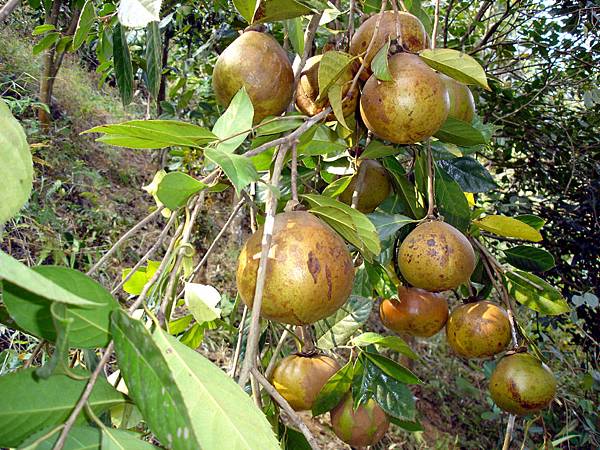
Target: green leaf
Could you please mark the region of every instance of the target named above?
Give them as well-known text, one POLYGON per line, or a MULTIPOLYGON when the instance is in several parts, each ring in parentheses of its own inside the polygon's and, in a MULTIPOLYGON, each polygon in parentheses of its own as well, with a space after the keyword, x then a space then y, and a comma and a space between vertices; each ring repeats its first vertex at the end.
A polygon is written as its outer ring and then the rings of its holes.
POLYGON ((418 201, 415 187, 408 179, 405 171, 396 158, 390 156, 382 160, 384 166, 392 176, 396 189, 406 206, 406 208, 412 212, 414 218, 419 219, 425 216, 426 212, 422 205, 418 201))
POLYGON ((288 37, 291 43, 294 50, 298 55, 302 55, 304 51, 304 30, 301 18, 297 17, 296 18, 290 19, 286 21, 287 28, 288 32, 288 37))
POLYGON ((349 242, 360 250, 364 257, 369 260, 378 255, 381 251, 380 244, 376 229, 371 221, 362 213, 343 203, 325 196, 312 194, 302 195, 302 198, 307 200, 311 207, 311 212, 318 215, 322 218, 349 242))
POLYGON ((378 80, 383 81, 392 81, 393 79, 391 75, 389 70, 388 59, 388 55, 390 44, 389 38, 384 46, 379 50, 373 59, 371 63, 371 68, 374 74, 378 80))
POLYGON ((437 164, 445 170, 460 186, 463 191, 468 192, 487 192, 496 188, 497 185, 492 176, 478 161, 470 157, 460 157, 448 160, 438 160, 437 164))
POLYGON ((171 120, 136 120, 114 124, 98 126, 88 130, 83 133, 104 133, 105 136, 98 138, 98 141, 130 148, 142 148, 155 149, 173 146, 194 147, 200 147, 205 144, 212 142, 219 139, 207 129, 193 124, 171 120))
POLYGON ((483 134, 478 130, 468 123, 449 116, 442 126, 434 135, 437 138, 444 142, 455 144, 461 146, 468 147, 486 143, 486 140, 483 134))
MULTIPOLYGON (((0 447, 17 447, 30 435, 44 428, 55 426, 65 421, 79 399, 86 385, 87 380, 75 380, 65 375, 53 375, 47 379, 39 379, 35 374, 36 369, 32 368, 0 376, 0 398, 2 398, 2 408, 0 408, 0 447)), ((94 386, 88 402, 94 412, 98 414, 114 406, 124 402, 124 397, 110 385, 104 378, 100 377, 94 386)), ((84 370, 71 369, 78 375, 86 374, 84 370)))
MULTIPOLYGON (((90 426, 76 425, 71 428, 67 438, 63 450, 101 450, 101 429, 90 426)), ((53 434, 34 446, 30 445, 54 429, 56 427, 49 427, 29 437, 19 448, 22 450, 52 450, 58 439, 61 430, 56 430, 53 434)))
POLYGON ((186 174, 179 172, 172 172, 165 175, 160 182, 158 186, 157 195, 158 199, 169 209, 174 210, 185 205, 192 195, 206 188, 207 185, 186 174))
POLYGON ((507 276, 506 285, 511 296, 515 298, 518 302, 543 315, 558 315, 570 311, 568 304, 559 291, 543 280, 535 275, 518 270, 513 272, 507 272, 507 276))
POLYGON ((293 115, 287 115, 284 117, 279 117, 269 116, 264 119, 257 125, 256 133, 256 137, 282 133, 284 132, 297 129, 305 120, 301 117, 295 119, 293 115))
MULTIPOLYGON (((20 210, 29 198, 32 189, 33 165, 30 151, 23 128, 13 116, 5 101, 0 98, 0 162, 0 178, 2 182, 0 186, 0 227, 20 210)), ((0 280, 2 277, 2 266, 0 262, 0 280)))
POLYGON ((329 90, 342 77, 353 60, 352 56, 346 53, 338 51, 329 51, 323 55, 319 63, 318 76, 319 94, 316 100, 318 102, 326 98, 329 90))
POLYGON ((155 446, 140 439, 141 435, 132 432, 105 427, 102 430, 102 450, 145 450, 158 449, 155 446))
POLYGON ((206 328, 205 324, 199 325, 201 324, 196 323, 189 329, 188 329, 182 337, 180 342, 190 348, 195 350, 201 345, 204 338, 204 333, 206 328))
POLYGON ((553 255, 542 249, 534 247, 522 245, 519 245, 503 251, 506 257, 507 262, 517 268, 527 271, 532 271, 543 272, 555 267, 555 261, 553 255))
POLYGON ((33 32, 32 33, 33 36, 35 36, 43 34, 49 31, 52 31, 56 29, 55 25, 51 24, 42 24, 44 25, 39 25, 35 27, 33 32))
POLYGON ((86 1, 80 14, 77 26, 75 33, 73 37, 73 43, 71 51, 75 51, 83 44, 87 37, 96 18, 95 10, 94 5, 92 0, 86 0, 86 1))
POLYGON ((50 32, 41 39, 37 44, 33 46, 32 52, 34 56, 49 48, 55 44, 60 38, 60 33, 56 32, 50 32))
MULTIPOLYGON (((73 295, 76 293, 89 301, 93 308, 82 308, 75 304, 67 304, 66 318, 73 320, 69 333, 69 344, 75 347, 86 348, 105 347, 110 340, 109 324, 111 311, 119 308, 119 304, 104 287, 83 273, 68 268, 55 266, 39 266, 31 269, 34 274, 73 295)), ((45 296, 29 292, 16 285, 5 283, 4 294, 4 300, 9 312, 18 325, 28 332, 38 337, 52 342, 56 341, 56 333, 52 318, 51 308, 52 302, 45 296)))
MULTIPOLYGON (((159 262, 149 260, 147 266, 139 268, 129 279, 123 286, 123 290, 128 293, 134 295, 140 295, 145 285, 152 277, 158 268, 160 264, 159 262)), ((130 267, 122 270, 122 280, 126 279, 131 271, 130 267)))
POLYGON ((321 389, 313 404, 312 411, 312 416, 317 416, 329 411, 339 404, 345 395, 350 389, 354 373, 352 360, 350 361, 340 369, 333 375, 329 379, 325 385, 321 389))
POLYGON ((242 16, 248 23, 252 23, 252 21, 257 4, 257 0, 232 0, 235 7, 242 16))
POLYGON ((417 432, 424 431, 424 429, 420 422, 418 420, 412 421, 408 421, 400 420, 392 416, 391 418, 390 416, 390 422, 410 432, 417 432))
POLYGON ((114 27, 112 36, 115 76, 123 104, 125 106, 132 102, 133 95, 133 71, 130 54, 124 28, 118 22, 114 27))
POLYGON ((330 184, 323 190, 322 194, 331 198, 335 198, 341 194, 348 186, 352 180, 353 175, 344 176, 339 178, 330 184))
POLYGON ((376 140, 372 140, 359 157, 360 160, 367 159, 375 159, 382 158, 390 156, 395 155, 402 152, 396 148, 392 146, 386 145, 381 142, 376 140))
POLYGON ((397 214, 390 214, 382 212, 375 212, 368 214, 368 217, 374 225, 378 233, 380 241, 383 242, 392 237, 402 228, 407 225, 415 222, 415 220, 403 215, 397 214))
POLYGON ((69 350, 68 339, 69 331, 74 319, 67 316, 67 307, 62 303, 52 302, 50 308, 51 313, 56 335, 55 349, 50 359, 41 367, 36 370, 36 375, 41 378, 46 379, 54 373, 68 373, 68 367, 67 363, 69 350))
POLYGON ((362 347, 370 345, 376 345, 381 346, 402 354, 417 361, 420 357, 413 351, 403 339, 398 336, 383 336, 377 333, 371 332, 366 332, 352 339, 352 343, 357 346, 362 347))
POLYGON ((0 281, 4 281, 5 290, 8 283, 12 284, 31 293, 51 301, 55 301, 82 307, 94 307, 98 306, 97 302, 93 299, 87 299, 73 293, 54 283, 0 250, 0 281))
POLYGON ((377 353, 367 351, 362 353, 383 372, 390 377, 402 383, 409 384, 422 384, 422 381, 408 369, 388 358, 377 353))
POLYGON ((154 99, 158 98, 162 71, 162 51, 161 34, 158 21, 151 21, 146 28, 146 51, 145 55, 146 63, 146 70, 148 89, 154 99))
POLYGON ((431 67, 465 84, 478 85, 490 91, 485 72, 479 63, 472 57, 464 53, 451 49, 437 48, 439 49, 425 49, 419 53, 420 57, 431 67))
POLYGON ((373 306, 373 300, 355 295, 351 295, 347 302, 331 316, 325 319, 320 320, 314 324, 317 340, 317 347, 328 350, 347 343, 351 337, 368 319, 373 306))
POLYGON ((335 117, 342 126, 348 130, 350 130, 345 120, 344 116, 342 100, 343 100, 342 85, 336 83, 331 85, 327 93, 328 99, 331 106, 333 110, 335 117))
POLYGON ((442 169, 436 166, 435 186, 436 202, 437 206, 440 213, 446 222, 465 233, 469 227, 471 214, 468 202, 459 184, 455 181, 442 169))
POLYGON ((328 6, 327 2, 316 0, 261 0, 253 18, 253 23, 273 22, 303 16, 311 13, 325 10, 328 6))
POLYGON ((252 127, 254 112, 253 106, 245 88, 246 87, 242 87, 233 98, 227 109, 223 114, 216 122, 211 132, 222 141, 217 144, 216 151, 227 153, 233 153, 244 141, 250 132, 252 127))
POLYGON ((534 242, 538 242, 543 239, 538 230, 517 219, 505 216, 497 215, 489 215, 480 219, 474 220, 472 223, 481 229, 500 236, 508 237, 526 240, 534 242))
POLYGON ((209 322, 221 317, 221 309, 217 307, 221 300, 221 294, 212 286, 194 283, 185 283, 185 293, 184 298, 186 306, 198 324, 209 322))
POLYGON ((238 193, 245 187, 258 179, 258 174, 250 159, 243 156, 230 153, 219 152, 218 150, 212 149, 205 149, 205 156, 212 161, 220 166, 235 188, 238 193))
POLYGON ((532 214, 526 214, 524 215, 519 215, 515 217, 518 220, 527 224, 535 229, 539 231, 545 224, 546 222, 544 219, 532 214))
POLYGON ((342 151, 347 148, 346 142, 338 136, 335 132, 325 125, 320 124, 313 127, 302 135, 297 148, 297 152, 299 156, 311 156, 322 155, 342 151))

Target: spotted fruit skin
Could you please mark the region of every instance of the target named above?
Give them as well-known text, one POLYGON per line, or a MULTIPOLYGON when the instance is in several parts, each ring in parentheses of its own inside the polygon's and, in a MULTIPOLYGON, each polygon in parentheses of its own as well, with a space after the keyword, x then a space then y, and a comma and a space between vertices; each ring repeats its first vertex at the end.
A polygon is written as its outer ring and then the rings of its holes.
POLYGON ((353 177, 348 186, 339 196, 339 200, 346 204, 351 205, 353 194, 362 171, 365 172, 362 180, 362 184, 358 191, 358 196, 357 209, 364 213, 372 213, 388 196, 391 189, 389 178, 387 172, 383 166, 375 160, 364 160, 360 162, 357 173, 353 177))
MULTIPOLYGON (((410 52, 415 53, 428 47, 429 43, 429 39, 425 29, 421 21, 415 16, 406 12, 399 12, 396 19, 396 14, 392 11, 384 11, 381 18, 378 32, 370 52, 366 53, 364 57, 367 63, 366 67, 369 68, 372 60, 378 52, 386 43, 388 39, 395 40, 398 36, 396 26, 396 20, 399 20, 399 26, 402 37, 402 43, 404 48, 410 52)), ((372 16, 363 23, 356 31, 351 41, 349 51, 353 56, 358 56, 366 52, 375 30, 376 24, 381 13, 372 16)))
POLYGON ((409 288, 401 286, 398 289, 398 299, 384 299, 380 305, 380 317, 384 326, 397 333, 420 337, 430 337, 438 333, 444 326, 448 318, 448 302, 442 295, 415 288, 409 288))
POLYGON ((420 225, 408 235, 402 243, 398 251, 398 262, 401 273, 412 286, 434 292, 438 292, 453 289, 468 281, 475 268, 475 255, 472 247, 468 240, 460 231, 448 224, 440 221, 430 221, 420 225))
POLYGON ((445 85, 449 95, 450 106, 448 116, 468 123, 472 122, 476 110, 473 95, 469 88, 465 85, 443 74, 439 74, 440 77, 445 85))
POLYGON ((367 128, 380 138, 399 144, 410 144, 422 141, 436 133, 447 119, 449 107, 449 98, 447 90, 437 73, 421 60, 419 56, 407 53, 401 53, 392 56, 389 60, 389 67, 392 81, 380 81, 373 75, 369 78, 364 87, 360 100, 360 112, 367 128))
MULTIPOLYGON (((318 74, 320 63, 323 55, 317 55, 308 59, 307 61, 296 90, 296 105, 299 111, 309 116, 313 116, 319 113, 329 106, 329 102, 327 98, 317 101, 319 93, 318 74)), ((356 109, 358 102, 358 88, 355 88, 353 95, 346 98, 347 94, 350 90, 354 74, 351 64, 340 76, 339 81, 343 82, 344 86, 342 90, 342 111, 345 118, 352 115, 356 109)), ((336 116, 332 113, 327 116, 327 120, 334 120, 336 116)))
POLYGON ((323 355, 314 356, 291 355, 281 360, 273 372, 272 383, 276 389, 288 402, 293 409, 297 411, 312 409, 313 404, 322 387, 326 384, 330 377, 337 372, 340 368, 339 364, 333 359, 323 355))
POLYGON ((516 353, 505 357, 500 360, 491 376, 489 388, 491 396, 498 407, 510 413, 517 415, 525 415, 537 412, 547 407, 552 401, 556 395, 557 385, 556 379, 550 369, 536 358, 526 353, 516 353))
POLYGON ((510 323, 507 312, 501 307, 489 301, 480 301, 461 305, 453 310, 446 325, 447 341, 454 352, 465 358, 480 358, 489 357, 499 353, 506 349, 511 339, 510 323))
POLYGON ((353 401, 352 396, 348 394, 330 413, 330 418, 333 430, 338 437, 343 441, 353 447, 361 447, 375 444, 380 441, 387 431, 390 423, 389 418, 380 406, 372 399, 361 405, 355 410, 353 410, 353 401))
MULTIPOLYGON (((311 324, 332 314, 347 300, 352 289, 354 270, 351 257, 345 243, 333 229, 316 217, 306 211, 294 211, 275 215, 274 229, 266 273, 266 279, 261 308, 261 316, 274 321, 295 325, 311 324)), ((245 243, 239 256, 236 277, 238 291, 245 304, 252 308, 255 293, 256 279, 260 256, 263 231, 262 226, 245 243)))
POLYGON ((221 53, 214 67, 212 82, 217 100, 223 105, 227 106, 236 93, 244 86, 254 107, 254 124, 270 115, 278 115, 284 112, 292 98, 294 76, 287 54, 275 39, 268 34, 255 31, 247 31, 240 36, 221 53))

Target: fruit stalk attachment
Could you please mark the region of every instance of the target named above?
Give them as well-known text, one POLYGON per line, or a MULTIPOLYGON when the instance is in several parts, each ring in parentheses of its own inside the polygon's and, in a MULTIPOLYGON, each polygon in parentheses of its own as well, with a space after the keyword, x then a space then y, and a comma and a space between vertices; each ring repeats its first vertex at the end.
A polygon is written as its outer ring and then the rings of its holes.
POLYGON ((428 209, 426 217, 427 220, 435 219, 435 210, 436 206, 435 201, 435 178, 434 164, 431 145, 431 141, 432 140, 428 139, 427 144, 427 154, 428 176, 428 209))

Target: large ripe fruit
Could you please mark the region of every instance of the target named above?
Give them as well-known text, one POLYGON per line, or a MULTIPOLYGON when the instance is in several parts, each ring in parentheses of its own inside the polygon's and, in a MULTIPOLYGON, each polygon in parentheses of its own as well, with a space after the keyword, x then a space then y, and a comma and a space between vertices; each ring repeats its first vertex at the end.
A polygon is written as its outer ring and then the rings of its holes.
POLYGON ((446 325, 447 340, 451 348, 459 355, 466 358, 480 358, 492 356, 504 350, 511 341, 511 332, 510 323, 507 312, 501 307, 489 301, 479 301, 479 302, 464 304, 454 309, 451 314, 446 325))
POLYGON ((354 191, 358 180, 362 172, 364 172, 361 185, 358 191, 358 196, 357 209, 364 213, 368 213, 372 212, 388 197, 391 188, 387 172, 383 166, 377 160, 362 160, 359 164, 358 171, 353 177, 349 185, 339 196, 339 200, 351 206, 354 191))
POLYGON ((384 436, 388 429, 390 422, 388 417, 381 407, 372 399, 361 405, 355 410, 353 410, 353 401, 352 397, 349 393, 330 413, 331 424, 334 432, 341 440, 353 447, 361 447, 376 444, 384 436))
MULTIPOLYGON (((276 215, 271 247, 267 266, 266 279, 260 315, 268 319, 288 324, 299 325, 311 324, 332 314, 347 300, 352 289, 354 274, 352 259, 345 243, 336 232, 318 218, 307 212, 295 211, 276 215)), ((236 277, 238 290, 242 299, 250 308, 253 304, 263 231, 262 226, 246 242, 239 257, 236 277)))
POLYGON ((401 53, 392 56, 389 60, 389 68, 393 81, 380 81, 373 74, 364 86, 360 101, 360 111, 365 124, 374 134, 383 139, 400 144, 410 144, 420 142, 436 133, 446 120, 449 108, 449 99, 447 90, 437 73, 421 60, 419 56, 407 53, 401 53))
POLYGON ((409 288, 401 286, 398 289, 398 299, 383 300, 380 306, 380 316, 383 324, 388 328, 396 333, 422 337, 431 337, 440 331, 444 326, 448 318, 448 302, 442 295, 415 288, 409 288))
POLYGON ((408 235, 402 243, 398 251, 398 262, 400 270, 405 279, 413 286, 433 292, 437 292, 456 288, 461 284, 468 281, 475 268, 475 255, 472 247, 468 240, 460 231, 448 224, 440 221, 429 221, 420 225, 408 235))
MULTIPOLYGON (((329 106, 329 102, 327 98, 317 101, 319 93, 318 74, 319 66, 323 55, 317 55, 308 59, 297 87, 296 94, 296 105, 300 111, 309 116, 313 116, 319 113, 329 106)), ((356 109, 358 101, 358 88, 355 88, 354 95, 346 99, 342 103, 342 107, 344 118, 352 115, 356 109)), ((351 86, 354 74, 350 64, 340 76, 339 81, 345 83, 342 92, 342 98, 345 98, 351 86)), ((328 115, 328 120, 332 120, 335 117, 332 113, 328 115)))
POLYGON ((518 415, 524 415, 537 412, 547 407, 555 397, 557 385, 554 375, 548 367, 533 356, 525 353, 516 353, 505 357, 500 360, 491 376, 489 388, 491 396, 498 407, 510 413, 518 415))
POLYGON ((472 122, 475 112, 475 104, 472 92, 470 90, 467 86, 443 74, 438 74, 444 83, 448 92, 450 104, 448 116, 456 119, 470 123, 472 122))
POLYGON ((280 394, 286 399, 293 409, 297 411, 304 410, 310 410, 317 396, 322 388, 333 374, 335 374, 340 368, 339 364, 333 359, 323 355, 307 356, 300 355, 289 355, 278 363, 273 373, 272 380, 273 385, 280 394))
MULTIPOLYGON (((400 12, 396 15, 394 11, 385 11, 381 19, 379 29, 373 45, 370 52, 363 57, 367 63, 368 69, 372 60, 380 49, 389 39, 393 40, 398 37, 396 25, 396 20, 398 20, 404 49, 410 52, 415 53, 428 47, 429 39, 425 29, 420 20, 412 14, 405 12, 400 12)), ((373 35, 378 18, 380 14, 375 14, 364 22, 356 31, 351 41, 349 51, 353 56, 358 56, 366 52, 373 35)))
POLYGON ((247 31, 240 36, 221 53, 214 68, 212 81, 217 100, 226 107, 235 95, 244 85, 254 107, 254 124, 270 115, 278 115, 285 111, 292 98, 294 77, 292 68, 286 53, 276 40, 268 34, 255 31, 247 31))

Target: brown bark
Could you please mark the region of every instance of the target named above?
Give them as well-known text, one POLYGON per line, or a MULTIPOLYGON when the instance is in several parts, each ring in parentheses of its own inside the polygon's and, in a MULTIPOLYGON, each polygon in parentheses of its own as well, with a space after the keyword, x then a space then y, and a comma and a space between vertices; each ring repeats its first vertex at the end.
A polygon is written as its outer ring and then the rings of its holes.
POLYGON ((0 9, 0 23, 1 23, 8 18, 13 11, 17 8, 20 3, 20 0, 10 0, 1 8, 0 9))
POLYGON ((161 116, 162 112, 161 102, 166 99, 166 95, 167 75, 164 70, 166 68, 168 61, 169 46, 170 40, 172 36, 172 32, 171 28, 167 28, 165 35, 162 52, 162 69, 158 95, 156 100, 157 112, 157 116, 161 116))

